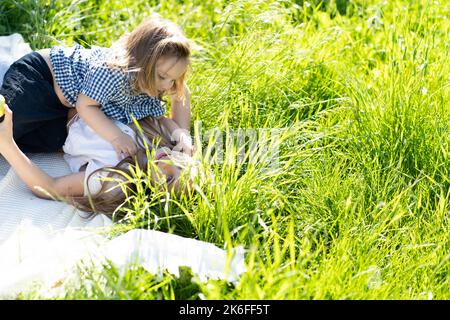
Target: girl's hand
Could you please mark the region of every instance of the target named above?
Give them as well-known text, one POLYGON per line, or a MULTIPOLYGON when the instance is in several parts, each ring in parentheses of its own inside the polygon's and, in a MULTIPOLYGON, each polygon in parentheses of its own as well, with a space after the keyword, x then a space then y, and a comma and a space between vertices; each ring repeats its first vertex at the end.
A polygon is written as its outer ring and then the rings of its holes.
POLYGON ((192 156, 193 154, 193 148, 192 144, 184 142, 185 141, 181 141, 177 143, 177 145, 172 149, 175 151, 181 152, 186 154, 187 155, 192 156))
POLYGON ((193 154, 194 149, 192 143, 192 138, 187 134, 180 130, 175 140, 177 143, 173 149, 175 151, 181 152, 186 154, 190 156, 194 155, 193 154))
POLYGON ((6 103, 5 108, 5 116, 3 120, 0 124, 0 151, 1 153, 3 149, 15 141, 13 140, 12 121, 12 112, 6 103))
POLYGON ((116 137, 111 143, 116 151, 119 158, 120 159, 122 159, 124 154, 129 156, 134 156, 137 152, 137 146, 134 140, 128 134, 122 133, 122 134, 116 137))

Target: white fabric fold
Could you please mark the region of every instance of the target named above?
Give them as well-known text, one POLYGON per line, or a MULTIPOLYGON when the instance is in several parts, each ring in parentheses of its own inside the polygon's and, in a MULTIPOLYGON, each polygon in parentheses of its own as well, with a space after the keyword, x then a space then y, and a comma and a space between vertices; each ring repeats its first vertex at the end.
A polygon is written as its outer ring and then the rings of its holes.
POLYGON ((28 43, 26 43, 21 35, 16 33, 6 36, 0 36, 0 86, 3 81, 4 75, 12 63, 20 58, 26 54, 32 51, 32 50, 28 43))
POLYGON ((17 229, 0 247, 0 299, 14 299, 17 294, 31 289, 35 289, 34 285, 38 285, 41 292, 51 296, 53 288, 75 273, 77 267, 91 266, 98 270, 103 266, 111 264, 120 271, 137 266, 141 266, 152 274, 161 276, 166 271, 178 277, 180 267, 189 267, 196 276, 202 281, 210 279, 218 279, 236 282, 245 270, 243 248, 239 247, 231 251, 232 255, 227 258, 227 252, 209 243, 152 230, 132 230, 111 240, 99 233, 90 231, 70 228, 49 234, 32 225, 29 221, 25 221, 17 229))

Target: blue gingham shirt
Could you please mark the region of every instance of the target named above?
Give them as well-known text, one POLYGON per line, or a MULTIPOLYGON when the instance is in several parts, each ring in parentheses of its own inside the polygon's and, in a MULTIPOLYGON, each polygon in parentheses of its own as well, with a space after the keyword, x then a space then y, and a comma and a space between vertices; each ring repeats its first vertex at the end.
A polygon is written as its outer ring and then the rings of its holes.
POLYGON ((110 118, 117 120, 125 124, 133 123, 132 116, 138 120, 148 116, 159 117, 165 114, 165 105, 158 98, 150 96, 146 94, 134 94, 130 84, 131 76, 130 74, 121 70, 109 68, 106 64, 106 60, 109 48, 95 47, 91 49, 86 49, 77 44, 75 47, 65 48, 58 46, 52 47, 50 53, 51 62, 56 80, 62 91, 65 98, 72 107, 75 107, 78 95, 83 94, 98 102, 101 106, 101 110, 110 118))

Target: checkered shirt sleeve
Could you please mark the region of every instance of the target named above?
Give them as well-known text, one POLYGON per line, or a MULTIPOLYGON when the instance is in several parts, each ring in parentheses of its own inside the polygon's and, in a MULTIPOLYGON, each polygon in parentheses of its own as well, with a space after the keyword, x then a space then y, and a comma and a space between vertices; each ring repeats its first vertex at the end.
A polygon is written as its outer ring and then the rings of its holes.
MULTIPOLYGON (((89 70, 86 75, 85 80, 80 92, 94 100, 103 106, 106 106, 108 102, 112 100, 117 93, 121 92, 120 88, 120 84, 122 77, 119 71, 109 68, 105 66, 99 66, 89 70)), ((120 113, 120 109, 116 111, 120 113)))
POLYGON ((128 124, 133 123, 133 117, 138 120, 148 116, 159 117, 165 114, 165 105, 158 99, 145 94, 135 95, 130 95, 126 93, 129 85, 125 76, 120 70, 109 68, 103 65, 90 69, 85 76, 85 80, 79 93, 84 94, 97 102, 101 105, 101 109, 109 118, 121 121, 123 123, 128 124))

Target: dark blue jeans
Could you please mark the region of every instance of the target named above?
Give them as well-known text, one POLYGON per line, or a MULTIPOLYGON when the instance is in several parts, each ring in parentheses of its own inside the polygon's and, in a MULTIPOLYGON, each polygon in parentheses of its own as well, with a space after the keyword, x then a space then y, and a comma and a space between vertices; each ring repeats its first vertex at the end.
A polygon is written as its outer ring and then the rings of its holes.
POLYGON ((53 87, 53 77, 44 58, 38 52, 33 52, 24 56, 12 64, 6 73, 1 87, 0 92, 5 98, 7 104, 13 112, 13 135, 16 142, 20 149, 24 152, 51 152, 60 151, 67 137, 67 130, 66 126, 67 122, 68 108, 61 103, 53 87))

